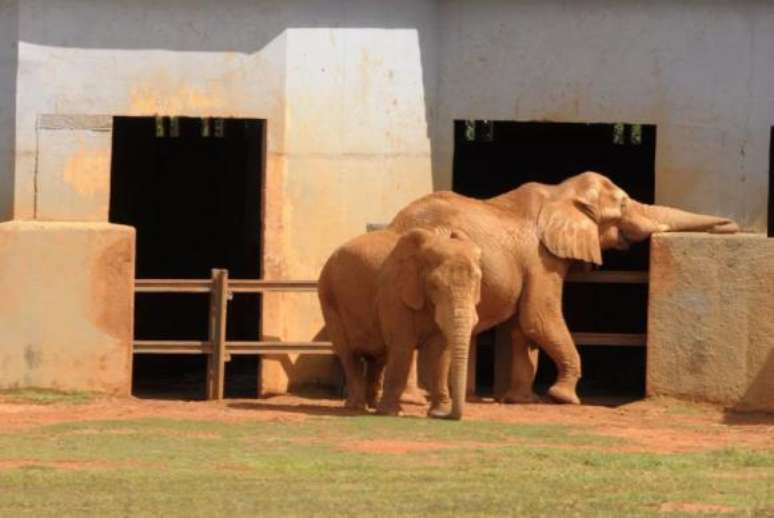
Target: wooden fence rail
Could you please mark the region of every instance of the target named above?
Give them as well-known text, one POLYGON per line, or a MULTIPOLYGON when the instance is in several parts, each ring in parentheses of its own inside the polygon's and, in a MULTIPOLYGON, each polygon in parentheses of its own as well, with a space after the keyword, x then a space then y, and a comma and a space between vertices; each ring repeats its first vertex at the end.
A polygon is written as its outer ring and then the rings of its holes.
MULTIPOLYGON (((210 297, 209 322, 209 337, 207 341, 157 340, 134 340, 133 345, 134 354, 204 354, 208 356, 207 377, 207 399, 223 399, 225 365, 232 355, 248 354, 252 355, 271 354, 333 354, 331 343, 326 341, 226 341, 226 326, 228 302, 235 294, 244 293, 293 292, 316 292, 317 281, 295 281, 230 279, 226 269, 213 269, 211 279, 136 279, 135 284, 135 293, 208 293, 210 297)), ((574 273, 567 276, 567 282, 630 284, 646 284, 648 280, 647 272, 606 271, 574 273)), ((640 347, 645 345, 645 334, 607 333, 573 333, 574 342, 581 345, 618 346, 640 347)))

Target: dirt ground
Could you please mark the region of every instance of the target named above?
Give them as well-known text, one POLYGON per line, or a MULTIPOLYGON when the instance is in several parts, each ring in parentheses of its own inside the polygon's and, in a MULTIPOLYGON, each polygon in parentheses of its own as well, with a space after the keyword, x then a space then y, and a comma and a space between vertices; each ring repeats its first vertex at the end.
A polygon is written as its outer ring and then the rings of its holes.
MULTIPOLYGON (((732 412, 716 406, 660 398, 624 403, 597 401, 578 406, 565 406, 549 404, 505 405, 487 399, 467 404, 465 419, 518 423, 534 423, 566 425, 578 430, 617 438, 609 448, 622 451, 689 452, 732 447, 759 449, 774 449, 774 414, 732 412)), ((347 417, 357 414, 342 408, 342 401, 335 399, 313 399, 290 395, 283 395, 262 399, 234 399, 217 402, 155 400, 132 398, 99 398, 89 403, 76 405, 64 403, 45 405, 22 404, 5 401, 0 397, 0 433, 68 421, 122 420, 151 417, 231 422, 252 421, 300 421, 313 416, 347 417)), ((404 418, 423 417, 426 409, 420 406, 404 405, 404 418)), ((418 445, 384 445, 385 450, 416 449, 418 445)), ((432 443, 421 443, 421 447, 432 448, 432 443)))

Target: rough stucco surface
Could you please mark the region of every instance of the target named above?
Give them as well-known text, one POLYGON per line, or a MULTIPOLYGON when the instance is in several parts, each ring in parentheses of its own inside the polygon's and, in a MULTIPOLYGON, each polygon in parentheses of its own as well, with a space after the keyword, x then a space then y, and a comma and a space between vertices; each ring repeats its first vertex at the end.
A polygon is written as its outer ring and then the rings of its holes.
POLYGON ((112 117, 83 116, 62 121, 55 117, 38 117, 37 199, 35 219, 61 221, 107 221, 109 212, 110 166, 112 138, 112 117), (56 124, 64 121, 68 124, 56 124))
POLYGON ((7 222, 0 224, 0 285, 4 291, 0 303, 0 388, 39 387, 66 390, 83 390, 128 395, 131 387, 134 257, 134 230, 128 227, 103 223, 69 223, 7 222))
POLYGON ((774 410, 774 240, 753 233, 728 236, 693 234, 662 234, 652 238, 648 324, 647 389, 648 395, 668 395, 716 402, 743 409, 758 410, 774 410))
POLYGON ((774 68, 770 64, 774 46, 774 3, 759 1, 719 2, 712 0, 677 2, 623 2, 611 0, 591 0, 580 2, 533 0, 490 0, 475 2, 461 1, 441 2, 438 90, 432 139, 436 188, 451 186, 453 151, 452 120, 463 119, 576 122, 631 122, 657 125, 656 175, 656 199, 657 203, 735 218, 747 230, 764 233, 766 226, 769 136, 774 114, 774 68))
MULTIPOLYGON (((10 6, 11 17, 0 16, 0 220, 4 203, 13 204, 14 218, 105 221, 109 199, 110 152, 106 140, 85 130, 51 130, 36 124, 45 115, 157 115, 245 117, 267 119, 267 147, 264 189, 264 277, 274 279, 315 278, 326 257, 339 244, 364 230, 366 223, 389 221, 399 208, 423 193, 452 186, 453 122, 459 119, 586 122, 639 122, 657 125, 656 198, 659 203, 733 217, 749 230, 765 230, 768 141, 774 113, 774 68, 769 65, 774 46, 774 4, 767 2, 652 2, 508 0, 460 1, 425 0, 293 2, 228 0, 216 5, 206 0, 137 0, 130 2, 75 0, 0 0, 0 9, 10 6), (15 176, 3 176, 3 142, 15 143, 15 176)), ((265 337, 310 340, 320 327, 319 307, 313 294, 269 294, 264 297, 262 328, 265 337)), ((263 391, 284 391, 290 383, 334 381, 335 365, 329 359, 280 357, 263 362, 263 391)))
POLYGON ((12 219, 13 213, 14 191, 14 144, 16 108, 16 86, 18 37, 17 33, 18 21, 16 0, 0 0, 0 221, 12 219))

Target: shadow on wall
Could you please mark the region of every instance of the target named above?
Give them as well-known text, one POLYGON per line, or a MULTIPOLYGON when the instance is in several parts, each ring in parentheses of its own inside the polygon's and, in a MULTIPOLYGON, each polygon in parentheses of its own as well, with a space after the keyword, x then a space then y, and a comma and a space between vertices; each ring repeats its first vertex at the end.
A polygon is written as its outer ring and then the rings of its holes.
MULTIPOLYGON (((434 131, 431 114, 436 90, 436 70, 438 1, 395 0, 390 2, 333 0, 314 2, 283 0, 260 2, 234 0, 217 6, 206 0, 171 0, 161 3, 148 0, 121 3, 75 1, 69 3, 67 8, 57 8, 48 2, 24 4, 19 40, 27 43, 68 48, 134 50, 165 50, 181 52, 233 52, 247 54, 255 54, 289 29, 416 29, 419 48, 427 136, 432 144, 434 131)), ((439 181, 433 176, 434 186, 439 181)))
POLYGON ((772 349, 756 374, 745 394, 734 407, 727 409, 724 420, 727 424, 755 424, 774 425, 774 349, 772 349), (765 408, 765 412, 759 411, 765 408))
MULTIPOLYGON (((262 359, 278 361, 290 380, 301 378, 307 380, 301 384, 290 384, 289 392, 298 393, 310 398, 329 398, 333 395, 344 396, 345 392, 344 373, 337 356, 319 355, 307 355, 301 354, 293 361, 287 353, 279 355, 263 355, 262 359)), ((329 341, 325 326, 322 326, 310 341, 329 341)), ((280 337, 265 335, 261 338, 268 341, 283 341, 280 337)), ((276 394, 269 392, 260 396, 271 396, 276 394)))

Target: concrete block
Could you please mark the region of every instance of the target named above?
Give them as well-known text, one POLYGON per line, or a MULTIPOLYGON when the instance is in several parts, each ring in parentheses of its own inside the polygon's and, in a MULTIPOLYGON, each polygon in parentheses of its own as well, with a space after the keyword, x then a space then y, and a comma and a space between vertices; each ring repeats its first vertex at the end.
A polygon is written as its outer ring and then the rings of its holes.
POLYGON ((13 221, 0 224, 0 284, 2 291, 0 302, 0 388, 31 387, 92 391, 123 395, 130 394, 132 360, 134 252, 135 235, 134 228, 103 223, 28 222, 13 221))
POLYGON ((651 244, 650 281, 648 316, 647 395, 666 395, 720 403, 737 409, 774 411, 774 241, 761 234, 719 235, 674 233, 654 236, 651 244))

